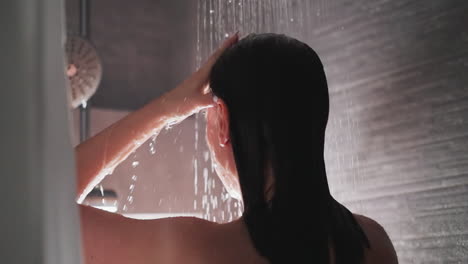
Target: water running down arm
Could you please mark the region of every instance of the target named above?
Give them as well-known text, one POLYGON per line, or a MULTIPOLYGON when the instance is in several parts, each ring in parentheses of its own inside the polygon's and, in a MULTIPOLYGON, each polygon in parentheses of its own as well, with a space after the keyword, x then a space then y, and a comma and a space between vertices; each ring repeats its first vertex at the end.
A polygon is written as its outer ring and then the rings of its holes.
POLYGON ((203 66, 180 85, 136 111, 131 113, 122 119, 75 147, 75 155, 77 170, 77 202, 82 203, 88 193, 109 174, 136 149, 153 135, 157 135, 161 129, 168 125, 180 122, 187 117, 205 108, 212 106, 213 102, 211 94, 206 89, 211 68, 215 61, 225 49, 237 41, 239 35, 235 34, 226 40, 222 45, 207 61, 203 66))

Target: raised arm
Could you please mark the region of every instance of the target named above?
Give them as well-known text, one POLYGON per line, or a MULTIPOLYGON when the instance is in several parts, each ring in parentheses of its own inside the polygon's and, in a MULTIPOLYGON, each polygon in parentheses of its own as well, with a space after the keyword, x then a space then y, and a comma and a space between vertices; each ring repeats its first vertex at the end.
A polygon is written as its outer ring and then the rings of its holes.
POLYGON ((114 170, 117 165, 123 161, 136 149, 153 135, 157 135, 162 128, 169 124, 174 124, 203 109, 213 105, 212 97, 207 88, 209 74, 212 66, 221 53, 228 47, 237 41, 239 35, 235 34, 224 42, 222 46, 213 54, 201 68, 176 88, 149 103, 142 108, 130 114, 79 145, 75 149, 75 154, 77 170, 77 202, 81 203, 89 192, 107 175, 114 170))

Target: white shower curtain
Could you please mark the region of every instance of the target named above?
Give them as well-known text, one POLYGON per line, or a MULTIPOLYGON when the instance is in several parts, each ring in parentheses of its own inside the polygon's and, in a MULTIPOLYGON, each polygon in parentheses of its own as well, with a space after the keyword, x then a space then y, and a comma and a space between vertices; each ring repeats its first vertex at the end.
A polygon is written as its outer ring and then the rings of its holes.
POLYGON ((0 224, 0 263, 76 264, 81 263, 79 221, 77 206, 74 201, 75 195, 74 159, 70 137, 69 111, 66 100, 67 94, 64 72, 65 63, 63 45, 65 40, 64 11, 64 4, 62 0, 44 0, 40 1, 18 0, 2 0, 0 4, 0 32, 2 32, 0 48, 3 54, 0 63, 0 85, 1 89, 0 118, 1 127, 0 148, 0 207, 1 211, 0 224))

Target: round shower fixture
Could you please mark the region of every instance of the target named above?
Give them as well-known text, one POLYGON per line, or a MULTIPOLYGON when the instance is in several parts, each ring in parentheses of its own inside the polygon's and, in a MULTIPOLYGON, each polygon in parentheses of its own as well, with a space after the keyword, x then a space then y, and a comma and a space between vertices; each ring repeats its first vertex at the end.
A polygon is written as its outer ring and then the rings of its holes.
POLYGON ((94 46, 87 40, 78 36, 71 36, 67 38, 66 47, 67 64, 68 64, 66 71, 69 81, 71 89, 71 107, 76 108, 81 105, 85 105, 89 98, 94 94, 97 89, 102 77, 102 66, 101 61, 94 46))

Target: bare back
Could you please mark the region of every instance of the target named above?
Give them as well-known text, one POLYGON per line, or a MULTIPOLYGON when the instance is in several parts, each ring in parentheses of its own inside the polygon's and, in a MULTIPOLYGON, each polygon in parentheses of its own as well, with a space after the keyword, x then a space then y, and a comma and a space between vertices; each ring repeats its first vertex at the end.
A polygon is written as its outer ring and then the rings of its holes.
MULTIPOLYGON (((262 257, 258 254, 251 241, 247 230, 242 220, 238 220, 227 224, 219 224, 197 219, 192 219, 190 226, 198 228, 189 230, 180 229, 176 232, 181 236, 178 239, 181 247, 180 252, 184 252, 174 256, 174 263, 201 263, 206 264, 225 263, 268 264, 268 260, 262 257), (188 233, 192 234, 189 236, 185 235, 188 233)), ((355 215, 355 217, 369 239, 372 249, 366 250, 364 263, 369 264, 375 263, 384 264, 394 264, 398 263, 395 251, 391 242, 385 231, 378 223, 371 219, 360 215, 355 215)), ((331 257, 333 263, 333 257, 331 257)))
MULTIPOLYGON (((84 248, 84 264, 100 264, 104 263, 125 264, 129 263, 148 264, 160 263, 169 264, 175 263, 194 264, 229 263, 262 264, 268 264, 267 260, 259 255, 251 241, 248 231, 242 219, 226 224, 219 224, 192 217, 181 217, 152 220, 138 220, 128 218, 86 206, 80 206, 83 244, 84 248)), ((376 222, 369 218, 358 215, 354 215, 370 241, 371 249, 365 251, 365 263, 394 264, 398 263, 394 248, 384 229, 376 222)), ((333 248, 330 253, 333 264, 333 248)))

